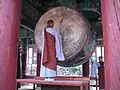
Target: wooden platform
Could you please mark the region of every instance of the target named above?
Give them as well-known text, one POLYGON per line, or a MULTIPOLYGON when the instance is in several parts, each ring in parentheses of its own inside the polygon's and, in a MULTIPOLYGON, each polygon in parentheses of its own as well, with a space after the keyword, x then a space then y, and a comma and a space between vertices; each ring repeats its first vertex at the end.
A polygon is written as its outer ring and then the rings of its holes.
POLYGON ((35 79, 17 79, 17 82, 22 83, 30 83, 34 84, 41 85, 41 90, 90 90, 88 89, 89 85, 88 87, 90 80, 89 78, 80 78, 76 77, 78 78, 72 77, 57 77, 56 76, 55 81, 44 81, 43 78, 37 77, 33 78, 35 79))

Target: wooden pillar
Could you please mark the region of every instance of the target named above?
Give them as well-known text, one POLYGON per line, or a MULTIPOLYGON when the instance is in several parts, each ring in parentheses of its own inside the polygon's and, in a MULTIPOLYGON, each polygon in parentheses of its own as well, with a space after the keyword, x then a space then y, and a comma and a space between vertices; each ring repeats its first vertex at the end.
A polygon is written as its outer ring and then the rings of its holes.
POLYGON ((20 0, 0 0, 0 49, 1 47, 0 54, 0 90, 16 90, 16 79, 17 57, 18 38, 18 34, 20 27, 20 0))
POLYGON ((25 73, 26 75, 26 55, 27 57, 26 53, 22 53, 22 78, 25 78, 26 77, 25 73))
MULTIPOLYGON (((22 78, 22 67, 20 53, 21 55, 20 50, 21 49, 18 49, 18 53, 17 66, 17 77, 15 78, 20 79, 22 78)), ((17 88, 20 88, 21 87, 20 83, 17 83, 17 88)))
POLYGON ((40 76, 40 72, 41 60, 41 54, 39 53, 37 53, 37 76, 40 76))
POLYGON ((83 64, 83 76, 85 77, 89 77, 89 59, 87 62, 83 64))
POLYGON ((120 78, 119 80, 120 76, 120 0, 102 0, 102 5, 101 3, 102 11, 102 15, 103 31, 103 36, 105 52, 105 90, 119 90, 120 88, 120 78))
MULTIPOLYGON (((83 77, 89 77, 89 60, 85 63, 84 63, 82 67, 83 67, 83 77)), ((86 89, 85 85, 83 88, 83 90, 88 90, 90 89, 89 85, 90 86, 89 84, 87 88, 89 89, 86 89)))
POLYGON ((26 76, 26 65, 27 55, 27 51, 26 42, 23 46, 22 54, 21 58, 22 56, 22 78, 25 78, 26 76))

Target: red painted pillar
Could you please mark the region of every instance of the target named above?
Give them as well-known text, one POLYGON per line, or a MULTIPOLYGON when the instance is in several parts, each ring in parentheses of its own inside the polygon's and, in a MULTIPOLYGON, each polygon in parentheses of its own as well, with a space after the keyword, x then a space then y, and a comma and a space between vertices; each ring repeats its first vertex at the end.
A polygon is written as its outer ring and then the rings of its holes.
POLYGON ((105 90, 119 90, 120 88, 120 0, 102 0, 102 15, 103 31, 103 35, 105 51, 105 90))
POLYGON ((0 90, 15 90, 16 84, 16 79, 17 57, 18 38, 18 34, 20 27, 20 0, 0 0, 0 50, 1 48, 0 53, 0 90))
POLYGON ((37 53, 37 76, 40 76, 40 72, 41 60, 41 54, 39 53, 37 53))

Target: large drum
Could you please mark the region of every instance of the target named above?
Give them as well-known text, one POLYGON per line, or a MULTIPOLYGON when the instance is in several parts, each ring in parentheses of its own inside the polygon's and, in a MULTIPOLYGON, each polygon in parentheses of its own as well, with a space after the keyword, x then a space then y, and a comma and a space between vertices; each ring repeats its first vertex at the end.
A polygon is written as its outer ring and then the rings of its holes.
POLYGON ((46 24, 49 19, 52 19, 54 22, 54 27, 59 29, 62 36, 63 45, 63 49, 66 60, 63 62, 58 62, 59 65, 64 66, 75 66, 81 64, 82 64, 88 60, 88 56, 90 56, 84 52, 88 52, 84 50, 91 41, 92 41, 91 30, 90 24, 88 22, 82 15, 82 13, 77 11, 73 9, 71 9, 64 7, 56 7, 46 12, 40 19, 36 25, 35 34, 35 39, 38 50, 41 52, 41 32, 44 27, 46 27, 46 24))

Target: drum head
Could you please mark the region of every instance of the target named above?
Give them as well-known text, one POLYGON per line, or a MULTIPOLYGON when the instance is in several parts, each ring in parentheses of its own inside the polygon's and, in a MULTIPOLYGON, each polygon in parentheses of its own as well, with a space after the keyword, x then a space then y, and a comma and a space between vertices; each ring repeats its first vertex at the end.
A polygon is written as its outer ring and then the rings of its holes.
MULTIPOLYGON (((89 35, 88 37, 90 30, 90 26, 86 19, 83 17, 81 13, 76 11, 77 10, 67 8, 65 7, 56 7, 52 9, 47 12, 41 17, 36 25, 35 32, 35 39, 38 50, 41 51, 41 31, 42 31, 45 26, 46 28, 46 24, 48 20, 53 20, 54 22, 54 27, 58 29, 59 29, 59 31, 62 36, 63 51, 66 59, 65 62, 61 62, 63 63, 59 65, 62 65, 66 63, 66 62, 70 62, 70 61, 75 59, 77 56, 81 57, 77 54, 80 54, 80 52, 84 54, 84 53, 80 51, 84 48, 84 46, 88 41, 89 43, 89 35)), ((73 63, 77 63, 80 64, 80 63, 74 61, 73 63)))

